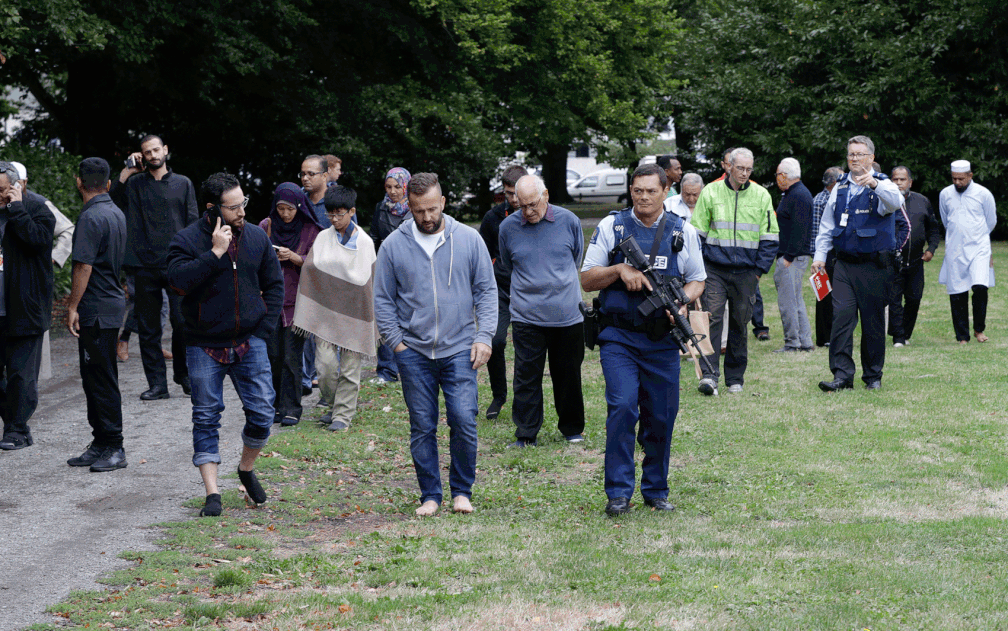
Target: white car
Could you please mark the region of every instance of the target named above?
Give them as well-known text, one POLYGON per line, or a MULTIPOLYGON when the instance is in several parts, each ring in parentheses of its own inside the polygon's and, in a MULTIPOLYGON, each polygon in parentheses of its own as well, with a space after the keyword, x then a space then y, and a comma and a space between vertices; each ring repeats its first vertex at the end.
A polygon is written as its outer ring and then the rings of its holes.
POLYGON ((605 203, 620 203, 627 199, 627 172, 620 169, 606 169, 587 174, 582 177, 567 188, 568 194, 576 201, 587 201, 605 203))

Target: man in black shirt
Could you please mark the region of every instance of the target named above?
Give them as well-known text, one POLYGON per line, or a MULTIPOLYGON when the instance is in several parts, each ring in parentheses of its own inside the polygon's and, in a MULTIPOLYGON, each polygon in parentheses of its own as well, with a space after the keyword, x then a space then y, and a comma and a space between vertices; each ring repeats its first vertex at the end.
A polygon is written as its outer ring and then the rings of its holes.
POLYGON ((131 154, 136 166, 124 168, 110 191, 112 200, 125 213, 127 226, 127 245, 123 265, 135 275, 135 310, 142 360, 149 387, 139 398, 146 401, 168 398, 166 366, 161 346, 162 332, 160 316, 163 303, 162 290, 167 288, 172 330, 173 377, 187 395, 191 393, 185 353, 186 344, 184 338, 179 294, 169 287, 166 274, 166 257, 170 241, 181 229, 194 222, 198 216, 194 186, 188 178, 174 173, 167 167, 168 149, 158 136, 149 135, 141 140, 141 152, 131 154))
POLYGON ((37 381, 40 367, 43 336, 51 324, 53 284, 52 247, 55 219, 46 204, 45 198, 21 187, 15 167, 7 162, 0 162, 0 233, 2 240, 2 295, 0 299, 0 352, 7 381, 6 389, 0 389, 0 414, 4 422, 3 437, 0 441, 0 450, 17 450, 34 444, 28 423, 37 406, 38 400, 37 381))
POLYGON ((119 275, 126 248, 126 219, 108 194, 110 169, 107 162, 100 158, 85 158, 78 167, 77 187, 84 203, 73 238, 73 266, 71 291, 68 304, 67 327, 78 340, 80 372, 87 405, 88 420, 92 428, 93 440, 82 455, 67 461, 70 466, 89 466, 91 471, 109 471, 127 467, 123 446, 121 396, 119 388, 116 352, 117 332, 125 311, 125 297, 119 282, 119 275))
POLYGON ((510 274, 502 270, 499 259, 499 225, 511 213, 519 209, 515 188, 518 180, 527 174, 526 169, 519 165, 511 165, 502 174, 502 184, 505 197, 505 201, 495 206, 485 214, 480 227, 480 233, 486 245, 492 261, 498 290, 498 323, 491 347, 492 353, 487 365, 492 395, 492 401, 486 412, 486 418, 491 420, 497 418, 502 407, 507 400, 507 386, 506 363, 504 352, 510 320, 510 274))
POLYGON ((913 332, 923 294, 924 282, 923 264, 931 261, 940 241, 939 227, 930 201, 924 196, 910 190, 913 184, 912 173, 907 166, 898 166, 893 169, 891 178, 904 195, 906 212, 910 225, 910 237, 902 252, 903 268, 894 276, 889 301, 889 333, 893 338, 893 347, 902 347, 909 342, 913 332), (928 247, 924 250, 925 240, 928 247))

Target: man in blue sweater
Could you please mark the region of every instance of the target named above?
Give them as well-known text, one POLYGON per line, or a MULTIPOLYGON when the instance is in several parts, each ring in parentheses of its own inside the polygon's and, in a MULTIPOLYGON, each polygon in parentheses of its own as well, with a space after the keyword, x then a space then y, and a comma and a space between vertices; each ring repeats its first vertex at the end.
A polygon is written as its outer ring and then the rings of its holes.
POLYGON ((167 277, 173 289, 183 296, 181 302, 187 344, 186 357, 192 383, 194 464, 199 468, 207 493, 202 516, 220 516, 222 508, 217 482, 220 418, 224 410, 223 387, 224 377, 229 375, 241 399, 246 419, 242 434, 243 450, 237 472, 249 498, 258 505, 268 499, 253 470, 255 460, 267 442, 274 419, 274 390, 266 343, 278 323, 284 299, 284 284, 278 258, 268 237, 260 227, 246 223, 244 209, 249 201, 233 174, 216 173, 205 181, 201 191, 208 212, 176 235, 170 243, 167 259, 167 277))
POLYGON ((584 238, 580 221, 572 212, 549 203, 549 194, 542 179, 534 175, 527 175, 518 180, 515 187, 520 213, 513 213, 500 224, 499 247, 502 274, 510 279, 511 293, 510 313, 515 351, 514 395, 512 418, 516 426, 514 447, 534 446, 543 421, 543 398, 542 383, 545 364, 548 355, 560 432, 569 443, 583 442, 584 407, 581 383, 581 366, 584 356, 584 338, 583 317, 578 307, 581 297, 578 267, 582 257, 584 238))
POLYGON ((439 417, 438 390, 443 391, 450 434, 451 467, 449 480, 454 512, 471 513, 473 508, 470 501, 476 470, 477 443, 476 416, 478 409, 476 371, 491 357, 491 341, 497 326, 497 288, 489 253, 478 232, 443 214, 445 200, 435 173, 419 173, 412 176, 406 189, 413 222, 405 221, 384 241, 378 253, 374 286, 375 315, 382 342, 396 353, 404 398, 410 414, 410 447, 421 493, 421 505, 416 511, 417 516, 433 516, 438 510, 443 499, 436 433, 439 417))
POLYGON ((778 295, 778 305, 782 321, 784 346, 772 352, 813 351, 812 333, 802 292, 810 259, 811 250, 810 245, 811 219, 813 200, 811 193, 801 181, 801 170, 798 161, 793 158, 785 158, 778 165, 775 182, 784 195, 777 209, 777 220, 779 228, 779 238, 774 275, 774 281, 778 295))

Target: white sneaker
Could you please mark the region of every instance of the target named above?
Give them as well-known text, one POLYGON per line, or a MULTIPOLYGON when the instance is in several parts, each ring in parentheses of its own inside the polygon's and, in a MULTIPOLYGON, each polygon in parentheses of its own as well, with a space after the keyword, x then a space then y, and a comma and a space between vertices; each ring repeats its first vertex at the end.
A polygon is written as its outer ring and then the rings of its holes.
POLYGON ((718 396, 718 387, 712 378, 704 378, 699 381, 698 390, 699 392, 707 396, 718 396))
POLYGON ((905 344, 901 342, 894 342, 893 347, 895 348, 899 348, 904 347, 905 344))
POLYGON ((731 394, 737 394, 743 391, 743 384, 734 384, 728 387, 728 392, 731 394))
POLYGON ((381 386, 389 383, 393 383, 393 382, 382 377, 376 377, 369 380, 370 384, 381 386))
POLYGON ((910 345, 911 340, 909 338, 905 340, 904 344, 906 345, 910 345))

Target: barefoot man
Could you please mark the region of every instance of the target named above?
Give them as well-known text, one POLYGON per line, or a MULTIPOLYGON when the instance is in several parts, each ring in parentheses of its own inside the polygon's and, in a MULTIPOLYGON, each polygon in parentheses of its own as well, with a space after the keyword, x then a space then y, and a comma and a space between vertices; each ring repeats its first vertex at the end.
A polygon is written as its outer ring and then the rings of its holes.
POLYGON ((444 393, 451 459, 449 482, 455 512, 472 513, 471 492, 475 478, 477 449, 477 371, 491 356, 491 342, 497 326, 497 287, 489 254, 479 232, 443 214, 445 201, 436 173, 415 173, 406 188, 413 221, 405 221, 384 242, 378 253, 374 285, 375 314, 382 342, 396 353, 404 399, 410 414, 410 448, 421 493, 417 516, 432 516, 439 510, 443 497, 436 433, 439 418, 438 389, 444 393))

